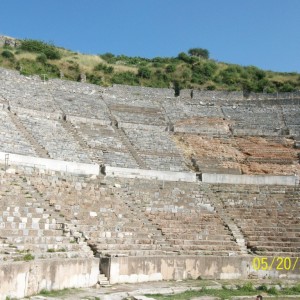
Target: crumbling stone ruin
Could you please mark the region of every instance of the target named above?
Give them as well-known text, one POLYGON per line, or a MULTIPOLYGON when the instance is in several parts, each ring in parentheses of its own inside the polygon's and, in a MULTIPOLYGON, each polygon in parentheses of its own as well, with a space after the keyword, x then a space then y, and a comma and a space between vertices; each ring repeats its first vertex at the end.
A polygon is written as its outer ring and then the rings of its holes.
POLYGON ((56 79, 44 82, 37 77, 24 77, 13 71, 0 69, 0 283, 0 300, 9 297, 24 297, 45 289, 92 286, 96 284, 178 279, 207 278, 221 278, 276 277, 299 278, 299 266, 289 270, 255 270, 252 263, 254 257, 266 257, 270 264, 273 257, 288 257, 294 262, 300 253, 300 226, 299 219, 300 193, 299 178, 300 94, 252 94, 245 96, 238 92, 194 91, 184 90, 176 97, 173 89, 158 89, 117 85, 108 88, 56 79))

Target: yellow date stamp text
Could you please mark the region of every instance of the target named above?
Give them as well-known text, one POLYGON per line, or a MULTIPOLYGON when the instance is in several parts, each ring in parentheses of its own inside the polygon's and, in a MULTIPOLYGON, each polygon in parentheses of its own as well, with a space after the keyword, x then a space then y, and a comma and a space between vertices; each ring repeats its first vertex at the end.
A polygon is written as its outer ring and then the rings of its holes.
POLYGON ((289 271, 300 270, 300 261, 299 257, 286 257, 276 256, 272 258, 268 257, 257 257, 253 258, 252 262, 252 266, 254 270, 259 271, 257 270, 269 271, 273 270, 282 271, 289 271))

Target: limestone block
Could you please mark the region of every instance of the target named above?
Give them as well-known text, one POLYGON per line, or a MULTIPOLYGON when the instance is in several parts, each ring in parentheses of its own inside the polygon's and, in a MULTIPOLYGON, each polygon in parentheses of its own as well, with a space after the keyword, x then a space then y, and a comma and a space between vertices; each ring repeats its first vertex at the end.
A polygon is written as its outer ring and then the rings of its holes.
POLYGON ((36 213, 42 214, 44 211, 44 209, 42 208, 36 208, 36 213))
POLYGON ((32 223, 31 226, 31 228, 36 230, 40 229, 40 227, 39 223, 32 223))
POLYGON ((19 229, 25 229, 26 227, 26 223, 19 223, 19 229))
POLYGON ((61 209, 61 205, 57 205, 59 204, 55 205, 55 211, 60 211, 61 209))
POLYGON ((80 182, 76 182, 75 187, 75 189, 79 191, 80 190, 82 189, 82 184, 80 182))

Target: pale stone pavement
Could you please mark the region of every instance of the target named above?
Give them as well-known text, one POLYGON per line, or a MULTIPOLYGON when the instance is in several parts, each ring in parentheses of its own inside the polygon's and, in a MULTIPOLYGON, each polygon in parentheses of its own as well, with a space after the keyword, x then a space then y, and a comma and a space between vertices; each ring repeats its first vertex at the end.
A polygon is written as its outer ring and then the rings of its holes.
MULTIPOLYGON (((151 282, 132 284, 121 284, 105 287, 69 290, 67 294, 63 296, 52 297, 39 295, 22 299, 39 300, 155 300, 149 296, 147 298, 145 294, 176 294, 191 290, 201 290, 202 286, 208 289, 221 289, 225 284, 227 288, 234 288, 238 285, 242 286, 246 283, 249 283, 249 280, 245 281, 239 280, 226 281, 202 280, 190 280, 188 281, 173 281, 151 282)), ((283 286, 292 286, 297 284, 298 282, 290 280, 289 281, 275 280, 251 280, 254 287, 264 284, 268 286, 272 285, 279 288, 279 283, 283 286)), ((218 300, 218 297, 206 296, 193 298, 190 300, 218 300)), ((250 300, 255 299, 255 296, 242 296, 233 298, 236 300, 242 299, 245 300, 250 300)), ((289 296, 280 298, 276 298, 277 300, 284 299, 299 299, 299 295, 297 296, 289 296)), ((268 296, 263 299, 271 299, 274 297, 268 296)))

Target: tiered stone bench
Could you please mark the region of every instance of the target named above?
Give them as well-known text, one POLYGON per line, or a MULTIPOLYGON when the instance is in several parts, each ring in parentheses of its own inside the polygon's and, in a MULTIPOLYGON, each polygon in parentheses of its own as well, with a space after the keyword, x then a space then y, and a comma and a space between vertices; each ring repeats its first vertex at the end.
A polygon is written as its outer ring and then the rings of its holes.
POLYGON ((1 206, 0 225, 0 235, 1 239, 0 244, 0 258, 4 261, 20 261, 24 260, 24 255, 30 254, 36 259, 64 258, 85 257, 92 257, 92 250, 84 243, 77 243, 74 237, 65 234, 64 229, 66 222, 65 217, 43 200, 42 194, 37 192, 31 184, 27 175, 10 174, 1 171, 0 176, 1 183, 0 190, 1 206))
POLYGON ((263 186, 259 187, 253 186, 237 186, 221 184, 223 185, 212 186, 213 195, 222 202, 226 213, 240 228, 246 240, 248 248, 255 254, 266 256, 299 256, 300 248, 300 234, 299 211, 299 196, 300 190, 298 186, 288 188, 277 186, 263 186))
MULTIPOLYGON (((240 92, 197 91, 185 90, 176 97, 173 89, 155 89, 117 85, 108 88, 59 80, 44 81, 37 77, 27 77, 0 68, 0 148, 2 164, 0 174, 0 295, 21 297, 45 288, 51 289, 96 284, 100 260, 100 269, 109 277, 111 283, 169 279, 208 278, 247 278, 254 273, 251 260, 258 255, 266 257, 298 257, 300 249, 299 200, 299 148, 300 127, 299 120, 299 94, 283 94, 279 95, 251 94, 246 97, 240 92), (14 287, 24 281, 29 290, 14 287), (8 265, 12 276, 4 276, 8 265), (11 290, 2 293, 4 283, 11 290), (261 174, 290 175, 265 177, 261 174), (22 263, 26 255, 30 262, 22 263), (9 152, 9 161, 4 160, 9 152)), ((299 269, 279 274, 290 278, 299 278, 299 269)), ((256 276, 279 276, 278 271, 270 270, 256 276)))
POLYGON ((70 161, 76 161, 86 163, 90 163, 91 161, 87 153, 86 153, 81 149, 79 144, 72 137, 63 127, 59 121, 40 117, 22 114, 18 116, 20 120, 25 127, 32 135, 40 145, 46 149, 49 154, 51 158, 56 159, 70 161))
POLYGON ((0 143, 1 151, 11 153, 22 154, 26 155, 37 156, 32 146, 17 129, 10 118, 7 111, 0 110, 0 143))

